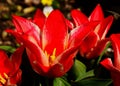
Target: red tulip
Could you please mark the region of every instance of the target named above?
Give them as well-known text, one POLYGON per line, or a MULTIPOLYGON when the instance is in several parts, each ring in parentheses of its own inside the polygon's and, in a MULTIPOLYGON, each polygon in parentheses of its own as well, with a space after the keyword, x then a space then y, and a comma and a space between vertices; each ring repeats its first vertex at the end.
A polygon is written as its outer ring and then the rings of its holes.
POLYGON ((111 78, 112 76, 114 86, 119 86, 120 84, 120 34, 113 34, 110 36, 111 42, 112 40, 112 45, 114 52, 114 61, 111 60, 111 58, 107 58, 100 62, 101 64, 102 65, 111 72, 111 78))
MULTIPOLYGON (((73 60, 78 50, 80 44, 85 37, 91 32, 91 28, 94 28, 97 24, 96 22, 92 22, 72 30, 71 31, 69 34, 68 29, 68 28, 66 20, 59 10, 55 10, 50 13, 50 14, 45 20, 43 27, 44 28, 40 28, 33 22, 24 18, 17 16, 14 15, 13 17, 13 21, 15 25, 16 28, 14 32, 14 30, 7 30, 7 31, 15 36, 19 43, 23 44, 26 48, 26 51, 31 64, 34 70, 39 74, 43 76, 54 77, 58 77, 63 75, 70 69, 73 64, 73 60)), ((37 20, 40 21, 42 20, 37 20)))
POLYGON ((37 9, 37 10, 33 18, 33 22, 38 25, 40 29, 42 29, 44 25, 46 18, 46 17, 40 9, 37 9))
POLYGON ((19 68, 21 63, 23 47, 18 48, 13 54, 12 54, 10 58, 8 58, 7 54, 2 50, 0 50, 0 86, 2 85, 3 86, 11 86, 12 85, 13 86, 17 84, 21 81, 21 76, 22 72, 19 68))
POLYGON ((92 21, 98 21, 99 23, 96 27, 92 29, 93 31, 85 38, 80 47, 80 52, 81 56, 91 59, 91 58, 95 58, 95 57, 99 56, 104 49, 107 43, 108 43, 108 39, 105 38, 106 35, 109 30, 111 25, 113 21, 113 17, 111 16, 106 17, 108 18, 104 18, 103 12, 101 7, 99 3, 88 18, 87 17, 87 16, 80 11, 75 9, 73 10, 72 10, 71 14, 74 21, 76 27, 84 25, 91 22, 92 21))

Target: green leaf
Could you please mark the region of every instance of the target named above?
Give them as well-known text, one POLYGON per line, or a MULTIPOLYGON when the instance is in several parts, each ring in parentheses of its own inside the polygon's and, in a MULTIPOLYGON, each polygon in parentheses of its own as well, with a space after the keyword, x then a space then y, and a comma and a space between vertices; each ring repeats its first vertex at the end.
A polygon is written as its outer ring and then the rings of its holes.
POLYGON ((86 72, 85 76, 82 78, 93 77, 94 75, 94 70, 89 70, 91 71, 86 72))
POLYGON ((17 49, 11 46, 6 46, 2 45, 4 46, 0 46, 0 49, 4 50, 8 52, 12 53, 17 49))
POLYGON ((72 74, 76 81, 77 80, 83 78, 83 77, 86 73, 86 67, 83 63, 76 59, 75 60, 73 67, 71 69, 72 74))
POLYGON ((74 86, 109 86, 112 82, 112 80, 110 79, 105 79, 91 78, 85 78, 87 79, 80 80, 74 83, 74 86))
POLYGON ((111 42, 108 42, 105 48, 101 54, 100 55, 98 59, 97 64, 98 65, 102 58, 104 54, 107 50, 108 48, 111 44, 111 42))
POLYGON ((71 86, 67 81, 61 78, 55 78, 53 82, 53 86, 71 86))

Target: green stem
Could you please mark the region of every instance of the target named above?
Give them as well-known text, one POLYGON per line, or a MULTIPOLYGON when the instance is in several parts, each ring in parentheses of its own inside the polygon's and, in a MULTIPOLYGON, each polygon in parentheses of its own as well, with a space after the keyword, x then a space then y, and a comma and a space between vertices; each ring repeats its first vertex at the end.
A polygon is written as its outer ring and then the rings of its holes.
POLYGON ((98 65, 103 56, 107 49, 111 44, 111 42, 108 42, 107 46, 106 44, 106 47, 100 55, 100 56, 97 61, 97 65, 98 65))

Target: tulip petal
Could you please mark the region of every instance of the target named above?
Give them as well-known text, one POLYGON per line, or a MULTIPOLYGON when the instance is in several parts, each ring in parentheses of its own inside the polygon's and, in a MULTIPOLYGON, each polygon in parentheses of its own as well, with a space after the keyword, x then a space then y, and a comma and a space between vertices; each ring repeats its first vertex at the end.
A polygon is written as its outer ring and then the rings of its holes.
MULTIPOLYGON (((27 34, 27 32, 29 32, 29 31, 34 29, 34 31, 38 34, 40 34, 40 29, 37 27, 38 26, 31 22, 30 20, 28 20, 22 17, 24 17, 16 16, 16 15, 11 16, 13 17, 13 21, 17 23, 17 25, 15 24, 15 27, 17 27, 18 24, 21 29, 21 31, 23 31, 23 33, 26 33, 27 34)), ((17 29, 17 28, 16 28, 17 29)))
POLYGON ((19 69, 16 74, 15 72, 14 76, 13 74, 11 78, 10 76, 9 82, 9 86, 10 85, 20 84, 22 73, 21 69, 20 71, 19 69))
POLYGON ((112 44, 114 51, 114 66, 120 70, 120 34, 113 34, 109 37, 111 38, 112 44))
MULTIPOLYGON (((33 61, 37 61, 41 63, 41 64, 45 66, 49 66, 48 58, 46 56, 40 47, 40 46, 35 44, 29 40, 28 41, 28 37, 25 36, 27 35, 21 35, 16 32, 12 30, 7 30, 8 32, 15 36, 17 40, 19 40, 22 45, 24 45, 24 47, 25 47, 29 50, 31 50, 29 51, 35 55, 34 57, 29 56, 32 57, 29 59, 32 59, 32 64, 33 62, 33 61)), ((30 55, 32 54, 27 54, 30 55)))
POLYGON ((51 12, 46 21, 45 27, 43 29, 42 38, 43 50, 47 51, 48 54, 52 54, 53 51, 56 47, 57 52, 56 53, 57 55, 62 52, 65 48, 66 46, 65 47, 66 43, 66 37, 68 33, 68 28, 66 24, 66 21, 64 17, 61 13, 60 11, 56 10, 55 10, 51 12))
POLYGON ((39 26, 41 30, 42 30, 45 23, 45 20, 46 18, 42 11, 39 9, 38 8, 34 16, 33 21, 33 22, 39 26))
MULTIPOLYGON (((48 59, 42 50, 39 46, 37 46, 28 40, 24 37, 22 39, 24 46, 30 50, 32 54, 33 52, 35 56, 33 56, 37 58, 35 60, 39 62, 43 65, 45 66, 49 66, 48 59)), ((29 53, 28 56, 30 55, 29 53)), ((32 59, 31 57, 30 59, 32 59)))
POLYGON ((80 26, 80 25, 88 23, 88 19, 87 16, 80 11, 76 9, 75 9, 71 11, 71 15, 73 19, 76 26, 80 26))
MULTIPOLYGON (((13 72, 14 72, 18 71, 19 68, 22 60, 22 56, 24 48, 23 46, 20 46, 12 55, 10 58, 10 59, 14 66, 15 67, 13 72)), ((13 74, 14 74, 15 73, 13 73, 13 74)))
POLYGON ((86 58, 91 59, 98 57, 103 51, 106 47, 106 45, 110 42, 109 39, 105 38, 107 39, 104 39, 100 41, 98 41, 97 45, 92 49, 90 50, 92 51, 88 51, 90 52, 86 54, 86 58))
POLYGON ((78 50, 79 46, 80 45, 67 49, 57 57, 52 65, 52 69, 51 67, 50 72, 53 72, 53 76, 58 76, 56 77, 63 75, 72 67, 73 63, 73 61, 78 50), (58 71, 55 71, 56 70, 58 71))
POLYGON ((66 19, 66 23, 70 30, 72 30, 74 27, 73 23, 66 19))
POLYGON ((120 74, 119 68, 118 70, 115 66, 114 67, 110 58, 107 58, 105 59, 99 63, 111 72, 111 78, 112 76, 114 86, 119 86, 120 84, 120 76, 119 78, 120 74))
MULTIPOLYGON (((41 75, 46 75, 46 74, 49 70, 50 66, 49 68, 49 65, 42 64, 43 62, 41 64, 41 61, 39 61, 40 57, 38 59, 35 54, 36 53, 34 53, 28 49, 26 49, 29 60, 32 67, 34 71, 41 75)), ((45 62, 45 60, 41 60, 44 61, 44 63, 45 63, 49 61, 48 60, 45 62)), ((47 57, 42 57, 45 59, 47 57)))
POLYGON ((69 46, 69 47, 77 45, 81 43, 83 41, 81 40, 85 40, 83 39, 88 36, 89 33, 93 31, 93 30, 96 26, 98 23, 99 22, 89 22, 89 23, 80 27, 78 27, 74 29, 70 32, 69 46))
POLYGON ((22 38, 23 43, 26 48, 27 54, 31 64, 34 70, 37 70, 38 70, 38 68, 39 66, 39 70, 40 68, 41 70, 38 71, 40 71, 43 70, 41 71, 46 72, 49 70, 49 64, 48 59, 44 53, 39 46, 34 45, 34 44, 26 39, 24 38, 26 37, 22 38), (38 66, 36 65, 40 65, 38 66), (37 68, 37 69, 36 69, 36 68, 37 68))
POLYGON ((107 58, 105 59, 99 63, 107 69, 113 72, 116 70, 118 71, 113 65, 112 60, 109 58, 107 58))
POLYGON ((21 33, 20 34, 25 34, 25 35, 28 35, 28 39, 37 44, 41 45, 41 42, 40 41, 42 40, 40 39, 40 30, 39 27, 33 23, 31 21, 27 20, 28 19, 22 18, 23 17, 15 16, 14 14, 13 19, 17 31, 15 31, 19 33, 21 31, 21 33), (20 28, 21 30, 19 30, 20 28), (18 31, 19 30, 19 31, 18 31))
POLYGON ((68 69, 69 71, 73 64, 73 59, 71 59, 68 61, 69 60, 65 61, 66 63, 65 64, 61 63, 58 63, 51 67, 49 72, 48 75, 50 77, 59 77, 65 75, 66 72, 68 72, 68 69))
POLYGON ((113 81, 114 86, 119 86, 120 84, 120 77, 119 77, 120 75, 120 71, 118 70, 113 71, 115 72, 111 72, 111 76, 113 81))
POLYGON ((1 74, 5 73, 8 74, 12 71, 14 67, 7 55, 3 50, 0 50, 0 72, 1 74))
POLYGON ((99 27, 95 28, 95 32, 98 33, 98 34, 100 38, 100 39, 104 39, 109 30, 111 25, 112 25, 113 20, 113 16, 108 16, 107 18, 103 19, 100 23, 99 27))
POLYGON ((84 54, 85 55, 89 52, 96 46, 99 39, 99 36, 94 32, 92 32, 89 34, 88 35, 82 42, 80 46, 80 53, 84 58, 84 54))
POLYGON ((104 15, 101 7, 100 4, 98 4, 93 11, 89 17, 89 21, 100 21, 104 19, 104 15))

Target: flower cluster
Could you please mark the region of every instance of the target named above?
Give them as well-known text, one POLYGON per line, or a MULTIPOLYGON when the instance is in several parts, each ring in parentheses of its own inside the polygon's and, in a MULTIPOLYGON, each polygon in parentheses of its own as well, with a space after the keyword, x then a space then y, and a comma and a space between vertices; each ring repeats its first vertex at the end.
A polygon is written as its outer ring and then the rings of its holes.
POLYGON ((22 72, 20 68, 19 69, 21 62, 22 53, 24 49, 22 46, 16 50, 10 57, 9 59, 8 57, 5 52, 6 51, 0 50, 0 86, 16 86, 16 84, 19 84, 21 80, 21 78, 22 72))
MULTIPOLYGON (((12 16, 14 25, 15 25, 15 30, 9 29, 5 30, 9 33, 13 35, 16 39, 20 46, 13 54, 10 58, 9 60, 5 54, 1 49, 0 54, 0 66, 1 64, 0 73, 0 83, 3 84, 7 85, 12 84, 16 84, 20 81, 22 72, 19 68, 22 60, 22 55, 24 48, 25 48, 28 58, 33 70, 38 74, 41 76, 51 78, 61 77, 63 76, 72 69, 74 69, 75 65, 81 64, 84 65, 82 63, 78 62, 79 61, 75 59, 82 58, 89 59, 89 60, 98 58, 103 52, 108 44, 109 43, 111 43, 114 51, 114 62, 112 62, 111 58, 106 58, 102 61, 100 63, 101 65, 110 71, 114 86, 119 86, 120 82, 119 83, 120 77, 119 79, 120 73, 119 71, 120 67, 119 68, 120 60, 120 43, 119 45, 120 39, 120 35, 118 34, 113 34, 109 37, 105 37, 108 32, 113 21, 113 16, 104 17, 104 15, 101 7, 99 3, 92 12, 89 17, 88 17, 78 9, 73 9, 70 14, 72 19, 73 20, 69 20, 58 10, 54 10, 47 16, 46 17, 40 9, 39 8, 36 12, 33 18, 34 19, 28 19, 15 15, 12 16), (79 53, 80 57, 76 57, 79 53), (6 63, 10 66, 8 67, 7 65, 6 67, 6 63)), ((84 76, 79 76, 77 80, 81 80, 84 76)), ((87 70, 81 68, 80 71, 87 70)), ((76 74, 79 73, 76 68, 76 74)))

